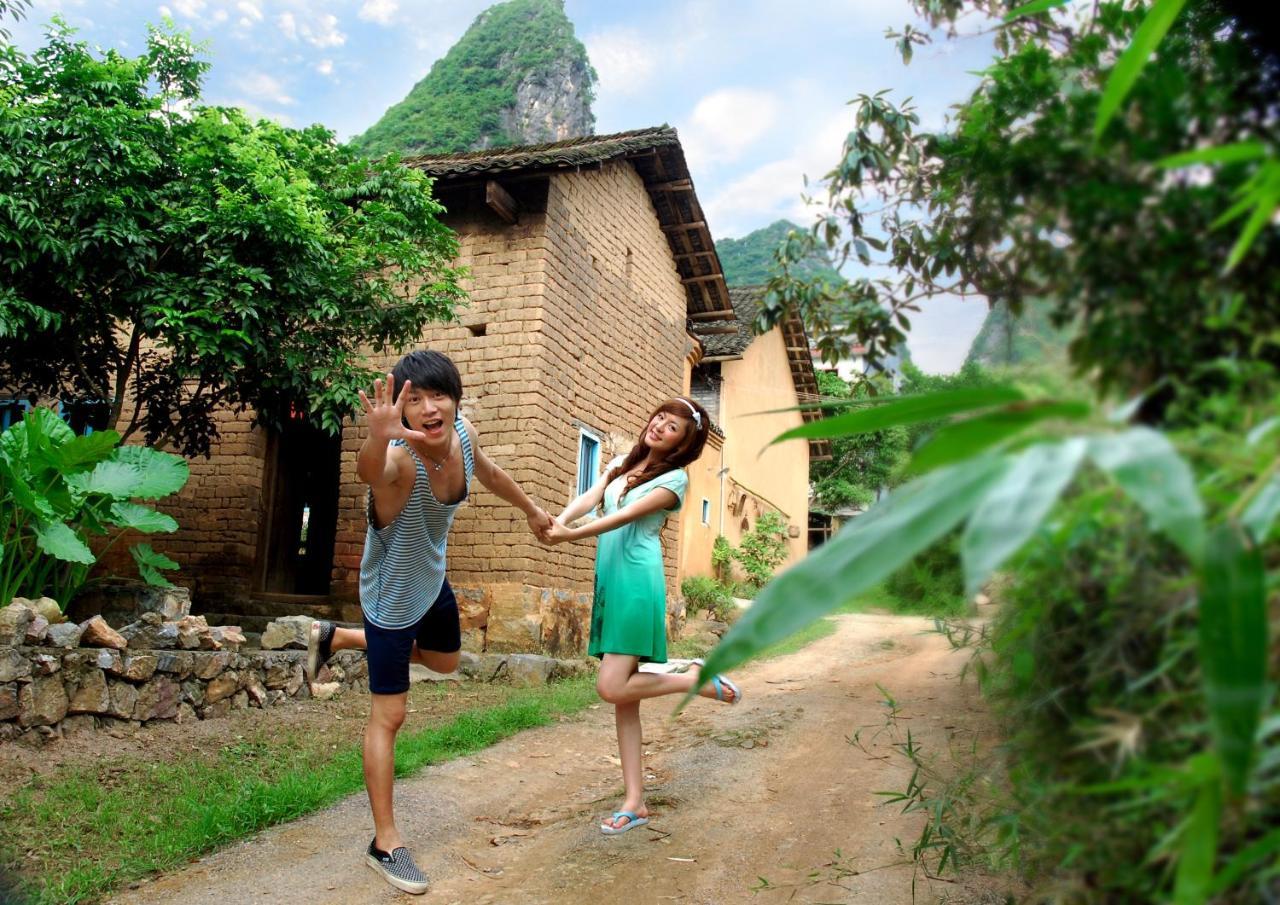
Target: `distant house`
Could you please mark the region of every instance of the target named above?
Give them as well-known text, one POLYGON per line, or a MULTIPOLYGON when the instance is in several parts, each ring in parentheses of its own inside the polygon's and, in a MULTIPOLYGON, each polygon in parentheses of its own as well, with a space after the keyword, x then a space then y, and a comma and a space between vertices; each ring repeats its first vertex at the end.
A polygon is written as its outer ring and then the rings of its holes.
MULTIPOLYGON (((779 430, 802 419, 798 413, 751 419, 756 409, 791 406, 815 392, 803 334, 794 323, 755 340, 746 329, 752 315, 747 295, 729 293, 676 133, 661 127, 535 146, 412 159, 405 163, 435 177, 435 190, 460 241, 459 264, 470 269, 470 303, 455 323, 429 327, 418 346, 441 350, 456 360, 464 378, 463 412, 477 424, 484 449, 537 499, 555 510, 591 482, 612 456, 630 448, 652 408, 663 399, 689 390, 696 366, 700 379, 717 370, 721 381, 715 410, 724 432, 693 471, 687 507, 666 529, 668 592, 676 597, 680 573, 707 574, 714 532, 736 538, 764 508, 777 508, 796 531, 804 531, 808 452, 803 442, 773 448, 757 461, 756 452, 779 430)), ((169 510, 181 523, 179 534, 153 540, 183 564, 177 581, 192 587, 196 610, 254 627, 275 616, 296 613, 358 619, 358 571, 365 530, 365 487, 355 479, 355 458, 366 433, 363 418, 348 426, 340 438, 327 438, 300 413, 280 432, 254 427, 248 414, 220 414, 221 439, 209 460, 193 460, 191 481, 169 510)), ((529 533, 523 516, 477 486, 457 518, 450 542, 450 578, 459 595, 466 647, 571 654, 584 648, 591 602, 594 544, 541 547, 529 533)), ((389 366, 400 353, 372 353, 374 366, 389 366)), ((803 552, 803 538, 792 538, 795 556, 803 552)))
POLYGON ((788 526, 790 553, 787 565, 804 556, 808 548, 809 461, 831 455, 827 441, 796 441, 770 446, 771 441, 784 431, 819 417, 818 409, 797 410, 797 406, 817 401, 818 391, 808 340, 801 320, 794 314, 765 334, 756 336, 751 326, 758 315, 763 286, 729 288, 737 329, 727 333, 694 328, 706 350, 691 374, 691 394, 706 407, 720 429, 701 459, 690 468, 690 488, 681 534, 681 572, 687 575, 711 575, 710 555, 716 535, 722 535, 735 547, 766 511, 778 512, 788 526))

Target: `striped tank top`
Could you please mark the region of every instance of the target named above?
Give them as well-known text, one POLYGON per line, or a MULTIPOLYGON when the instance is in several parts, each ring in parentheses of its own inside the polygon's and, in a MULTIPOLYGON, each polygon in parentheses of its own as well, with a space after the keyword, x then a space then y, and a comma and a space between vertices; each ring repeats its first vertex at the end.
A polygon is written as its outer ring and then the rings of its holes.
MULTIPOLYGON (((448 534, 457 508, 468 498, 474 470, 472 445, 462 420, 459 416, 453 424, 461 445, 465 474, 465 487, 462 499, 451 505, 440 503, 432 492, 425 465, 414 451, 408 448, 415 464, 415 479, 411 493, 403 509, 391 523, 375 529, 372 490, 367 499, 367 528, 360 573, 360 599, 363 613, 370 622, 385 629, 405 628, 418 622, 439 596, 444 580, 448 534)), ((408 446, 401 439, 390 445, 408 446)))

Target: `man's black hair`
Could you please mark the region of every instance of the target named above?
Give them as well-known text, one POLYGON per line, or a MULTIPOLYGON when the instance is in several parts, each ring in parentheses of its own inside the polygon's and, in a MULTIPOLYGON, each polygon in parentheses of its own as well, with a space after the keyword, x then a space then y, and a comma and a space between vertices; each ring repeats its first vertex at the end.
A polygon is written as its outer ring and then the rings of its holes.
POLYGON ((414 351, 403 356, 395 366, 393 372, 395 384, 393 398, 398 399, 405 381, 411 382, 416 389, 441 391, 454 400, 455 404, 459 404, 462 396, 462 383, 460 375, 455 365, 449 357, 436 351, 414 351))

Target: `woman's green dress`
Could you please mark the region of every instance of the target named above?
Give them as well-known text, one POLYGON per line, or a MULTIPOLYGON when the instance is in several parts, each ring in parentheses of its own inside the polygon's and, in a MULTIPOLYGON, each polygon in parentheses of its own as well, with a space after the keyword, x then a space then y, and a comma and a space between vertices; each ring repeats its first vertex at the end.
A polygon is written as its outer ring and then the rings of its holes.
MULTIPOLYGON (((666 602, 665 575, 660 533, 669 513, 681 508, 688 483, 688 475, 684 469, 675 469, 636 487, 620 500, 627 479, 624 474, 606 486, 602 511, 608 516, 660 487, 669 490, 678 498, 674 509, 655 512, 599 536, 595 572, 595 587, 588 654, 597 657, 610 653, 638 656, 642 662, 666 663, 666 602)), ((607 468, 606 473, 621 461, 615 460, 607 468)))

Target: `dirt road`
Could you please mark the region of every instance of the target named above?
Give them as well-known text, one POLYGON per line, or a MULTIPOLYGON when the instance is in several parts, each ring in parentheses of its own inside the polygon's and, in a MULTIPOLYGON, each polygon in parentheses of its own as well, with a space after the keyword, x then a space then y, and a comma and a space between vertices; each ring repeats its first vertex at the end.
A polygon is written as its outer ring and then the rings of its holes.
MULTIPOLYGON (((409 901, 481 905, 587 903, 720 905, 724 903, 912 903, 913 871, 894 844, 916 839, 920 819, 883 804, 874 791, 905 788, 911 765, 890 747, 890 733, 868 741, 885 722, 880 684, 900 702, 900 721, 927 750, 944 751, 949 740, 965 742, 983 729, 983 714, 973 685, 955 680, 967 654, 954 652, 922 619, 876 615, 841 615, 838 632, 794 654, 751 666, 737 673, 745 698, 738 708, 701 699, 672 721, 672 698, 643 705, 651 824, 616 837, 603 837, 597 825, 622 799, 610 707, 598 705, 577 718, 522 734, 474 756, 433 767, 397 784, 398 819, 433 887, 422 899, 398 893, 361 862, 373 825, 363 796, 278 828, 109 900, 128 905, 238 905, 248 903, 323 905, 409 901), (869 754, 846 740, 858 727, 869 754)), ((938 884, 916 874, 915 902, 990 902, 983 890, 956 883, 938 884)))

